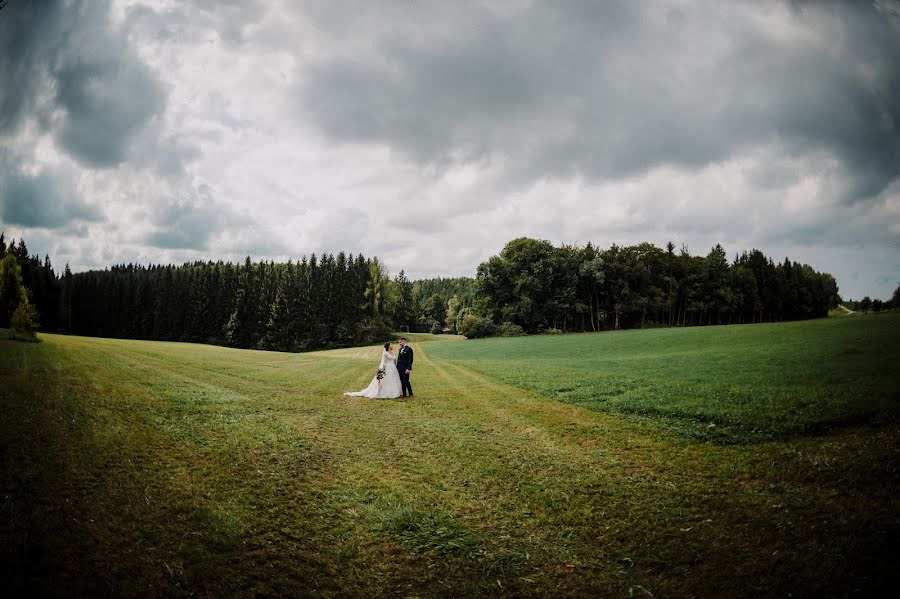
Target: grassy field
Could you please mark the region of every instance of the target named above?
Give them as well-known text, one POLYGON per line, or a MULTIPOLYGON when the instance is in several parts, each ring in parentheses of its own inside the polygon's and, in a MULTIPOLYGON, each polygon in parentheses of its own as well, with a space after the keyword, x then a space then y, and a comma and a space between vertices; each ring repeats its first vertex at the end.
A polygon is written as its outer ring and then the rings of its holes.
POLYGON ((497 380, 559 400, 594 410, 640 416, 684 435, 722 442, 752 442, 821 431, 837 425, 898 419, 900 406, 900 312, 875 315, 763 325, 644 330, 584 335, 489 339, 437 346, 429 353, 433 358, 461 365, 497 380))
POLYGON ((296 355, 236 350, 207 346, 42 335, 41 345, 0 340, 3 585, 14 592, 45 595, 370 596, 808 596, 869 594, 896 583, 900 509, 897 502, 900 427, 895 423, 897 318, 888 314, 792 324, 481 341, 416 342, 415 400, 378 401, 340 396, 342 391, 362 388, 375 371, 378 347, 296 355), (726 444, 704 442, 690 419, 725 429, 726 444), (797 416, 787 427, 763 415, 769 408, 797 416), (639 402, 646 392, 658 399, 634 411, 626 406, 628 398, 639 402), (736 410, 725 400, 733 387, 743 407, 736 410), (856 384, 863 407, 846 401, 856 384))

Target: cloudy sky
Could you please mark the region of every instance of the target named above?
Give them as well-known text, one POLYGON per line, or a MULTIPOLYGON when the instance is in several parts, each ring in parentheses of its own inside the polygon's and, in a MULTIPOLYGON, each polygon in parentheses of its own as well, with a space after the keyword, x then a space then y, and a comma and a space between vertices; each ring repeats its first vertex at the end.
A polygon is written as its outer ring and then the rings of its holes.
POLYGON ((30 249, 76 271, 126 262, 179 262, 196 259, 289 258, 342 250, 380 256, 394 274, 403 268, 414 277, 467 275, 514 237, 526 235, 562 243, 683 243, 699 255, 720 241, 731 254, 756 246, 779 260, 787 256, 836 275, 844 298, 888 297, 900 281, 900 5, 896 2, 597 2, 334 2, 240 0, 69 2, 2 0, 0 12, 0 228, 8 238, 24 236, 30 249))

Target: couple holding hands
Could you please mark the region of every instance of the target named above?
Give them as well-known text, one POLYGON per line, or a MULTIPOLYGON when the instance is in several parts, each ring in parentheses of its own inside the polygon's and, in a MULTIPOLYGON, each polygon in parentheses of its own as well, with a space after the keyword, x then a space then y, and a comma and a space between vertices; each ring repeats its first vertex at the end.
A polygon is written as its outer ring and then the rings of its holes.
POLYGON ((358 392, 345 392, 343 395, 372 398, 384 398, 413 397, 413 392, 409 378, 412 370, 413 360, 413 351, 404 337, 400 337, 398 341, 400 348, 395 357, 392 342, 385 342, 380 364, 375 376, 366 388, 358 392))

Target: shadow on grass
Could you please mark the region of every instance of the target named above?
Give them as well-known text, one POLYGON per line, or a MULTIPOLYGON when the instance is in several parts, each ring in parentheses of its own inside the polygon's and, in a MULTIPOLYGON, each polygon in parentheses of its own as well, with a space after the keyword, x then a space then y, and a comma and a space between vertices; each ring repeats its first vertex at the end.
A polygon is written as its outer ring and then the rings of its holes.
POLYGON ((41 343, 41 340, 37 336, 8 329, 0 328, 0 340, 5 340, 22 342, 27 343, 41 343))

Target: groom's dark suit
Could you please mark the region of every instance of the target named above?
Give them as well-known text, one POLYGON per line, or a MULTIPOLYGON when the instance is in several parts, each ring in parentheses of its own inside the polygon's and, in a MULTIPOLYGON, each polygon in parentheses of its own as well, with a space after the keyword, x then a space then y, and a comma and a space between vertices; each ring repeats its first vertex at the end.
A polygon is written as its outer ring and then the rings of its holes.
POLYGON ((397 368, 400 376, 402 392, 403 396, 413 396, 413 392, 408 375, 405 370, 412 370, 414 356, 412 348, 408 345, 404 345, 400 349, 397 360, 397 368))

